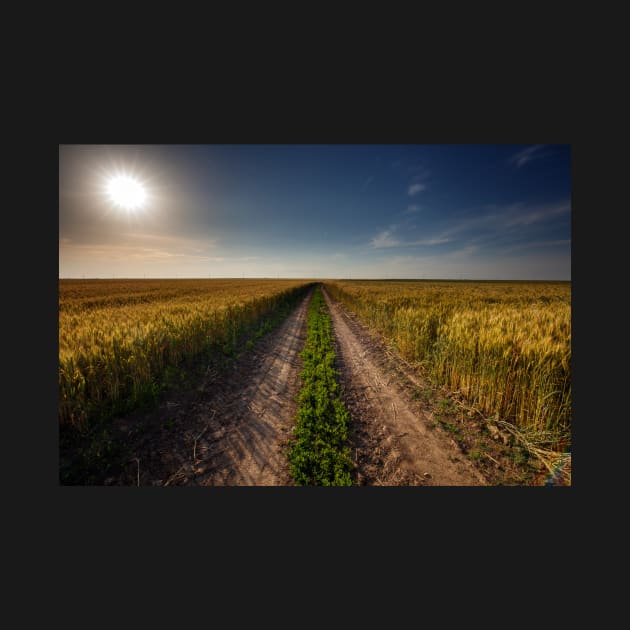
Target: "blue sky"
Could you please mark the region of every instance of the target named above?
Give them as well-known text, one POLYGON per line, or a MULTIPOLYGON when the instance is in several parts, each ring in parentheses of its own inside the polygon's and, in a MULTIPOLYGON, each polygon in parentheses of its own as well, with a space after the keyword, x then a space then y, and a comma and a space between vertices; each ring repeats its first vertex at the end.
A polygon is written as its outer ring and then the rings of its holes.
POLYGON ((59 277, 160 277, 429 278, 571 280, 571 184, 570 145, 60 145, 59 157, 59 277), (146 204, 134 211, 116 207, 106 195, 107 182, 114 174, 132 176, 145 187, 146 204))

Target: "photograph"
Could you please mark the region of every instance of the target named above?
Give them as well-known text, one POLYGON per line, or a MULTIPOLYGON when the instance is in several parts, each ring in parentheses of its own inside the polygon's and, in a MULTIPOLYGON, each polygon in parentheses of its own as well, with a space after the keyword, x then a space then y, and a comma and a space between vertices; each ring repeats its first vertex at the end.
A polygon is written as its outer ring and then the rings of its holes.
POLYGON ((62 486, 196 487, 219 486, 403 486, 408 487, 571 486, 572 404, 572 144, 115 144, 59 144, 58 248, 58 484, 62 486))

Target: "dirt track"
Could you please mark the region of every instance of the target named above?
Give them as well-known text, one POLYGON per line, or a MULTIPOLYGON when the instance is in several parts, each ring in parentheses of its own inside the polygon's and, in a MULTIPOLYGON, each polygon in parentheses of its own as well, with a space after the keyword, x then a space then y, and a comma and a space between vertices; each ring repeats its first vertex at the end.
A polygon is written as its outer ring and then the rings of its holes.
POLYGON ((394 374, 387 366, 386 356, 374 337, 324 291, 335 329, 338 361, 345 401, 352 419, 351 445, 357 468, 355 472, 358 485, 449 485, 453 486, 486 485, 484 478, 462 454, 457 445, 440 431, 429 424, 429 419, 416 402, 411 401, 397 382, 401 372, 394 374))
MULTIPOLYGON (((170 396, 155 411, 122 420, 118 429, 132 439, 134 456, 121 477, 105 480, 106 485, 195 485, 254 486, 293 485, 285 452, 295 420, 301 363, 299 356, 305 342, 307 309, 310 293, 276 330, 265 336, 230 369, 221 374, 212 373, 194 390, 170 396)), ((487 483, 451 439, 431 422, 431 412, 418 402, 413 400, 399 382, 404 377, 417 384, 414 374, 406 374, 399 359, 387 354, 382 344, 324 290, 335 330, 337 358, 344 398, 351 415, 351 449, 355 460, 354 481, 359 485, 483 485, 487 483)))
POLYGON ((244 372, 242 380, 208 400, 199 419, 202 423, 207 421, 208 429, 197 442, 197 450, 200 462, 190 482, 200 485, 235 485, 264 486, 287 485, 291 483, 287 459, 283 451, 292 428, 296 411, 295 395, 299 389, 299 354, 304 346, 306 331, 306 313, 308 297, 298 307, 279 328, 253 350, 249 362, 253 369, 252 373, 244 372))
POLYGON ((210 373, 195 391, 172 396, 149 414, 125 421, 130 426, 145 425, 145 433, 134 445, 134 456, 122 479, 108 479, 107 484, 136 485, 139 476, 140 485, 170 486, 177 485, 227 485, 231 486, 292 485, 287 458, 284 452, 296 414, 295 394, 299 391, 300 354, 305 342, 307 305, 310 297, 310 292, 280 326, 260 340, 251 350, 239 358, 234 366, 223 374, 210 373))
POLYGON ((287 459, 283 451, 292 428, 296 411, 295 395, 299 388, 299 355, 304 345, 306 328, 307 296, 280 327, 254 348, 240 372, 234 375, 236 382, 222 388, 213 395, 214 383, 208 386, 209 394, 198 412, 197 425, 206 423, 207 428, 197 441, 195 450, 198 459, 187 482, 196 485, 291 485, 287 459))

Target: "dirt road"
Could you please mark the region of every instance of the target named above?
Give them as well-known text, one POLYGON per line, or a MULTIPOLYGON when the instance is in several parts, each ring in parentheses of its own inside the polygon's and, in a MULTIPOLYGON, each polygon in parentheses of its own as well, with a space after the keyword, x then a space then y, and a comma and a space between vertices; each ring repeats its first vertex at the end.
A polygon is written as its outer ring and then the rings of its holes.
POLYGON ((227 486, 292 485, 287 457, 284 453, 296 413, 295 397, 300 387, 300 354, 305 342, 307 305, 310 297, 310 292, 279 327, 260 340, 252 349, 237 360, 236 365, 223 375, 210 374, 195 391, 168 398, 158 409, 135 421, 146 426, 145 434, 136 443, 133 458, 122 480, 109 480, 109 484, 172 486, 176 485, 227 486))
POLYGON ((206 424, 207 428, 196 443, 196 461, 187 483, 199 485, 291 485, 287 459, 284 450, 292 429, 296 412, 295 396, 299 389, 300 353, 304 346, 308 296, 279 328, 257 345, 235 375, 232 382, 218 389, 212 383, 208 389, 208 394, 198 411, 198 425, 206 424))
POLYGON ((336 336, 337 355, 345 401, 352 419, 351 449, 357 466, 356 480, 359 485, 448 485, 455 486, 486 485, 484 478, 463 455, 455 443, 431 422, 427 414, 416 401, 412 401, 398 381, 401 377, 400 371, 393 372, 381 344, 352 316, 323 290, 330 311, 336 336))
MULTIPOLYGON (((117 430, 132 447, 133 456, 121 477, 104 480, 105 485, 145 485, 252 486, 293 485, 285 452, 294 425, 297 408, 296 397, 300 387, 301 351, 304 347, 309 293, 280 326, 260 340, 251 350, 237 359, 234 366, 221 374, 212 373, 194 390, 171 395, 154 410, 120 419, 117 430)), ((401 378, 416 379, 412 373, 405 375, 400 360, 388 354, 382 343, 339 304, 332 300, 324 290, 335 330, 337 359, 345 401, 351 415, 351 448, 355 461, 354 482, 361 485, 484 485, 488 482, 471 464, 452 440, 432 421, 431 412, 418 401, 410 399, 409 386, 403 388, 401 378)))

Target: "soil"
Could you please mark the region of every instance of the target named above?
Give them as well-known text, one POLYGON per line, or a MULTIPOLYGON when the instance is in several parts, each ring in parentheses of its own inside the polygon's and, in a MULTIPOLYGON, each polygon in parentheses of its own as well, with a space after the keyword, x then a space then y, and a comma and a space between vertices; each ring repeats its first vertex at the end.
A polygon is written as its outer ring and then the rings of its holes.
POLYGON ((428 414, 409 400, 385 364, 386 354, 346 311, 325 292, 325 297, 330 311, 336 336, 337 354, 345 403, 350 412, 353 426, 351 443, 357 467, 356 476, 358 485, 449 485, 462 486, 486 484, 485 478, 462 454, 458 446, 450 439, 430 427, 428 414))
POLYGON ((121 477, 110 477, 103 482, 107 485, 202 486, 252 486, 293 485, 285 452, 297 412, 296 395, 300 387, 299 373, 301 368, 299 356, 305 343, 307 306, 310 298, 311 291, 279 327, 259 340, 250 351, 239 357, 230 369, 222 373, 210 372, 194 391, 169 396, 156 410, 141 415, 135 414, 119 421, 117 429, 137 435, 139 425, 141 436, 134 441, 134 455, 121 477))
POLYGON ((337 361, 344 400, 352 418, 351 447, 355 462, 354 481, 359 485, 467 486, 498 485, 542 485, 548 473, 539 461, 530 458, 502 432, 492 433, 492 422, 467 406, 456 393, 436 386, 423 376, 421 367, 408 364, 382 336, 370 330, 352 313, 323 290, 330 311, 335 332, 337 361))

